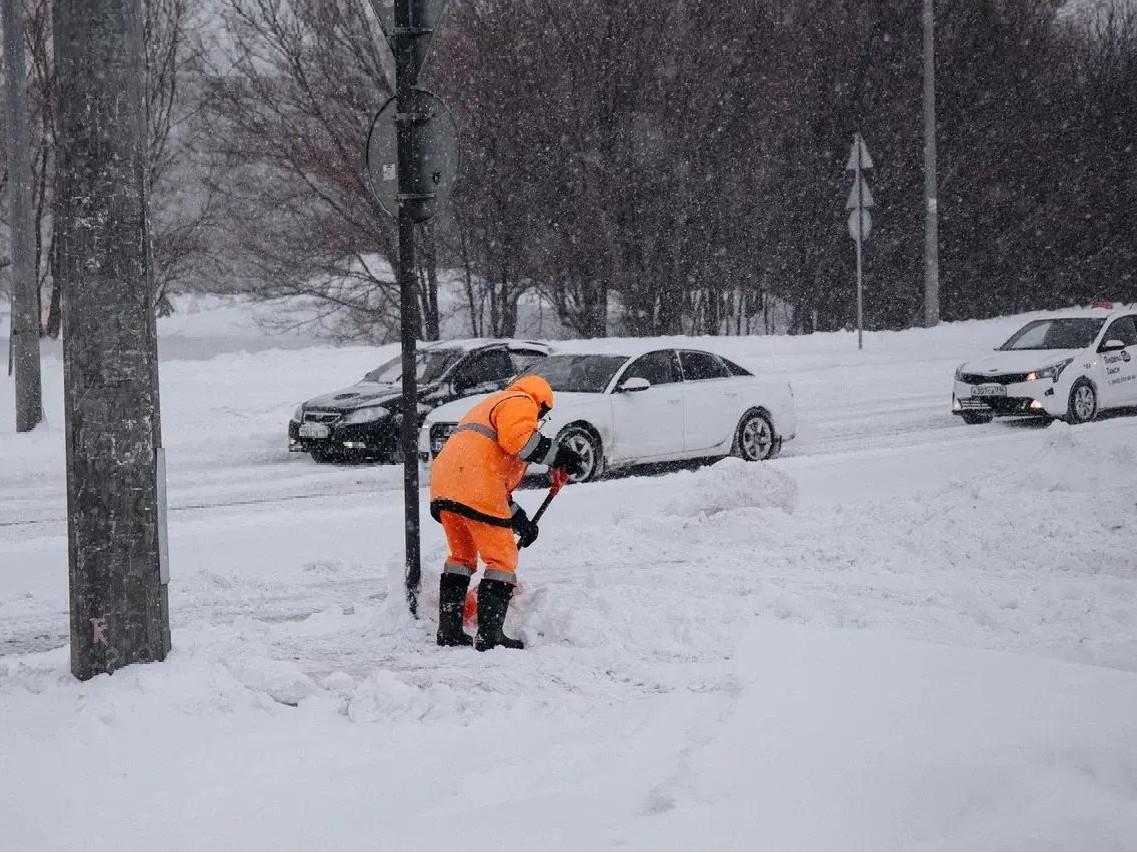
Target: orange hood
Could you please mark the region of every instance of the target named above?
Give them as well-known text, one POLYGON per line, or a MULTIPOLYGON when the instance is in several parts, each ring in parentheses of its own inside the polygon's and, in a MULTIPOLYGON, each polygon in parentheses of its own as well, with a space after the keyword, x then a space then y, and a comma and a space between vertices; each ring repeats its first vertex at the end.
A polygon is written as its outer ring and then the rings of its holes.
POLYGON ((509 386, 508 390, 520 391, 530 397, 539 407, 543 405, 550 410, 554 404, 554 394, 548 382, 544 378, 534 374, 530 374, 520 378, 509 386))

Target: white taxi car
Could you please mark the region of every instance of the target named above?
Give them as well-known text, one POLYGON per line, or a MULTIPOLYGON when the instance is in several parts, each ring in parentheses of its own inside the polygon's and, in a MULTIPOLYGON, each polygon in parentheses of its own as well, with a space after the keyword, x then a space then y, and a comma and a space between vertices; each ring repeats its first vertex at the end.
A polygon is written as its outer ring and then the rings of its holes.
POLYGON ((954 413, 970 424, 990 422, 995 416, 1032 415, 1063 419, 1073 424, 1093 420, 1102 410, 1137 406, 1137 310, 1087 309, 1029 321, 989 356, 963 364, 956 370, 952 406, 954 413))
MULTIPOLYGON (((545 430, 581 453, 586 469, 576 480, 594 480, 609 470, 643 464, 736 455, 753 462, 772 458, 796 433, 796 417, 792 389, 785 380, 759 377, 731 361, 708 351, 659 348, 635 354, 553 354, 523 371, 546 377, 555 393, 556 403, 545 430)), ((419 438, 420 461, 429 462, 441 449, 467 411, 483 399, 484 395, 451 402, 432 411, 425 420, 419 438)))

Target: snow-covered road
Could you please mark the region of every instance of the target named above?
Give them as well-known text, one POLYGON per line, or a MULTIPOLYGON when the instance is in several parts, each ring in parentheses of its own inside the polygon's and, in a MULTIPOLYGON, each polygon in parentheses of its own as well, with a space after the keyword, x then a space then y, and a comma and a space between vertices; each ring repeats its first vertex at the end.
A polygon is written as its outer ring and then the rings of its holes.
POLYGON ((11 431, 11 385, 0 382, 0 748, 7 773, 0 785, 0 847, 697 848, 1134 847, 1137 843, 1137 460, 1137 418, 1117 418, 1079 428, 1011 424, 965 427, 948 414, 951 372, 962 359, 1006 336, 1018 319, 869 335, 862 353, 851 335, 713 340, 707 347, 794 382, 802 430, 780 461, 751 467, 740 462, 570 487, 556 500, 536 546, 526 553, 510 624, 531 643, 526 653, 485 655, 433 646, 434 576, 445 552, 438 526, 424 522, 424 621, 406 615, 401 588, 401 474, 391 467, 326 467, 284 452, 283 426, 298 400, 355 379, 383 357, 372 348, 275 348, 228 309, 178 320, 162 368, 164 429, 170 464, 173 654, 168 662, 78 684, 67 675, 61 371, 51 354, 45 364, 49 428, 18 439, 11 431), (246 352, 216 346, 218 317, 246 352))

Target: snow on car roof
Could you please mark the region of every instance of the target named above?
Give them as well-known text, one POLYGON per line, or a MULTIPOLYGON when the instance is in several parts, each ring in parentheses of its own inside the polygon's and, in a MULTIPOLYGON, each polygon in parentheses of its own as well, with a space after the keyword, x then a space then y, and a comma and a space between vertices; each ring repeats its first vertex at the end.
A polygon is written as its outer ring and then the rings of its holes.
POLYGON ((659 350, 689 350, 707 352, 715 351, 703 345, 703 341, 691 339, 667 338, 654 337, 641 339, 625 338, 593 339, 558 341, 551 355, 583 355, 635 357, 659 350))
POLYGON ((621 355, 633 357, 660 350, 670 350, 708 352, 734 359, 740 344, 758 341, 768 342, 783 339, 789 340, 789 336, 766 335, 708 336, 667 335, 641 338, 622 337, 553 341, 554 354, 566 354, 621 355))
POLYGON ((512 348, 517 347, 534 348, 546 351, 550 350, 549 344, 538 341, 521 339, 505 338, 469 338, 463 339, 443 340, 420 344, 419 349, 426 350, 434 350, 457 349, 468 352, 483 347, 495 344, 504 344, 512 348))
POLYGON ((550 357, 613 357, 626 358, 630 357, 628 353, 621 351, 598 351, 593 349, 560 348, 550 353, 550 357))
POLYGON ((1110 318, 1133 313, 1137 306, 1120 303, 1103 303, 1093 305, 1068 308, 1056 311, 1044 312, 1028 316, 1025 320, 1032 321, 1043 319, 1089 317, 1102 318, 1110 318))

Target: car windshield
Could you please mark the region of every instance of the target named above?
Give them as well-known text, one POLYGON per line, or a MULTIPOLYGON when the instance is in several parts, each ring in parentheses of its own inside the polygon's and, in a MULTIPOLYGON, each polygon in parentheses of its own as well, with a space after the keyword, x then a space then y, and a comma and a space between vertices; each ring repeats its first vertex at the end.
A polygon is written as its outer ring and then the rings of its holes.
POLYGON ((529 367, 520 375, 539 375, 547 380, 554 392, 602 393, 618 370, 627 360, 626 356, 603 355, 559 355, 542 359, 529 367))
MULTIPOLYGON (((446 370, 456 362, 463 355, 463 351, 458 349, 420 350, 416 356, 417 369, 416 376, 418 382, 424 384, 436 383, 446 370)), ((400 381, 402 376, 401 357, 396 357, 365 375, 364 380, 379 383, 394 383, 400 381)))
POLYGON ((1032 321, 1017 332, 998 349, 1003 350, 1051 350, 1084 349, 1092 344, 1105 322, 1105 318, 1075 317, 1073 318, 1057 318, 1032 321))

